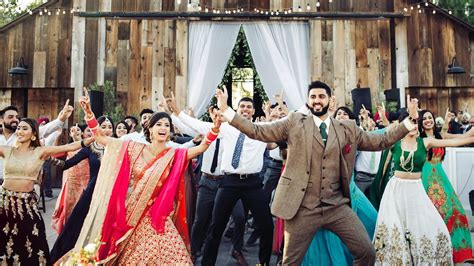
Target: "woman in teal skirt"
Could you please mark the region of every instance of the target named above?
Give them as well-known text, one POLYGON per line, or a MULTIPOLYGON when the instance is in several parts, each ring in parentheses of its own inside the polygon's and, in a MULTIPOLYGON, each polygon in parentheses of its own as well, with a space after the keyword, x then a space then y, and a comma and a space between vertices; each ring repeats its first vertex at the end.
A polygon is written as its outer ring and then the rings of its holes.
MULTIPOLYGON (((428 151, 427 157, 427 161, 424 165, 422 171, 422 181, 425 189, 429 197, 442 217, 448 228, 453 248, 453 259, 454 263, 473 262, 472 242, 467 218, 464 209, 451 184, 442 166, 442 162, 444 158, 445 152, 444 148, 433 148, 428 151)), ((423 138, 428 137, 440 139, 445 138, 467 137, 473 135, 474 129, 463 135, 455 135, 446 133, 440 134, 435 127, 435 123, 433 114, 427 110, 420 111, 420 118, 419 122, 420 136, 423 138)), ((450 123, 447 119, 444 123, 450 123)))
MULTIPOLYGON (((318 265, 322 266, 337 265, 352 265, 353 258, 349 250, 336 234, 324 229, 320 229, 313 239, 303 261, 302 265, 318 265)), ((351 202, 352 208, 364 225, 370 238, 373 236, 376 224, 377 212, 365 195, 354 183, 354 174, 351 178, 350 187, 351 202)), ((346 107, 339 107, 334 114, 334 118, 338 120, 346 120, 351 119, 355 120, 355 115, 346 107)), ((383 133, 383 130, 373 131, 374 132, 379 132, 383 133)))

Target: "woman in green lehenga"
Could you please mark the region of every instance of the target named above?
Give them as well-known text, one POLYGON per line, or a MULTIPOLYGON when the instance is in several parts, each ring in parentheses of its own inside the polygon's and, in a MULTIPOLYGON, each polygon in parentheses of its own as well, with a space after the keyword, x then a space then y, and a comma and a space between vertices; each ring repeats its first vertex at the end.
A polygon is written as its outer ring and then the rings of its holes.
MULTIPOLYGON (((422 181, 425 189, 429 197, 442 217, 448 228, 453 246, 453 259, 454 263, 472 262, 473 258, 472 244, 467 217, 461 203, 454 190, 442 166, 445 152, 444 148, 431 148, 427 154, 427 160, 422 169, 422 181)), ((463 135, 454 135, 446 133, 440 134, 435 127, 435 123, 432 112, 423 109, 420 113, 419 125, 420 135, 423 138, 428 137, 441 139, 442 138, 451 138, 471 136, 474 135, 474 129, 463 135)), ((445 123, 450 122, 446 119, 445 123)))

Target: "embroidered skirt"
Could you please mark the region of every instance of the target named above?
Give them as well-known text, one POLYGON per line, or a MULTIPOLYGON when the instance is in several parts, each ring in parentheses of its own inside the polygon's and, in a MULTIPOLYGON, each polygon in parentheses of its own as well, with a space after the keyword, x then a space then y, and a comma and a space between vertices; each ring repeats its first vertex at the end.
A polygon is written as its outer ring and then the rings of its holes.
POLYGON ((50 265, 48 242, 47 242, 44 222, 37 206, 37 195, 33 192, 26 193, 10 191, 0 186, 0 265, 50 265))
POLYGON ((448 230, 443 220, 425 192, 421 179, 411 180, 394 177, 388 182, 382 198, 378 215, 374 238, 373 242, 376 250, 376 265, 452 265, 453 261, 452 254, 452 247, 448 230))

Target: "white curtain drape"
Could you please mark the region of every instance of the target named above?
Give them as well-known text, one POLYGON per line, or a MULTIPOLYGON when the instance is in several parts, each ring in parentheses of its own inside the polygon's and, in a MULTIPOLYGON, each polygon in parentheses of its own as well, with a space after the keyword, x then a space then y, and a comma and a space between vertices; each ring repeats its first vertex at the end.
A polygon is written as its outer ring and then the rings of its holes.
POLYGON ((263 86, 272 103, 274 101, 273 95, 278 94, 284 91, 284 99, 291 110, 295 110, 306 102, 307 94, 307 87, 310 81, 309 66, 309 27, 308 23, 300 22, 258 22, 254 23, 244 23, 243 26, 255 65, 263 86))
POLYGON ((196 22, 191 22, 189 28, 189 32, 188 85, 188 105, 194 109, 196 115, 199 116, 206 112, 206 108, 215 92, 216 87, 221 81, 223 76, 238 34, 241 24, 237 23, 196 22))

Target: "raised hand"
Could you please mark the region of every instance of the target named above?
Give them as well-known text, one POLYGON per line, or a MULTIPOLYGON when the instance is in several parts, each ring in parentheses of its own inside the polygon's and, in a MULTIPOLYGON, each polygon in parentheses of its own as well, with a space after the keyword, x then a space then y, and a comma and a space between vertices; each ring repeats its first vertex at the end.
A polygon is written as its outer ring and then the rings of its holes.
POLYGON ((164 108, 165 110, 166 111, 174 113, 176 115, 180 115, 178 114, 182 111, 181 110, 178 106, 176 102, 176 100, 173 92, 171 92, 171 97, 165 99, 165 103, 166 103, 164 108))
POLYGON ((411 98, 410 95, 407 95, 407 106, 408 112, 411 118, 416 119, 418 118, 418 99, 415 98, 411 98))
POLYGON ((79 100, 79 102, 86 115, 86 118, 91 118, 93 117, 93 113, 91 108, 89 95, 88 90, 85 86, 83 89, 83 95, 79 100))
POLYGON ((74 107, 69 105, 69 99, 68 99, 65 104, 61 111, 60 112, 58 116, 58 119, 63 122, 64 122, 71 116, 73 111, 74 111, 74 107))
POLYGON ((220 128, 220 127, 222 123, 222 117, 219 111, 215 108, 210 107, 212 108, 209 109, 209 113, 213 122, 214 126, 214 128, 220 128))
POLYGON ((225 85, 223 85, 222 88, 222 90, 218 88, 216 90, 215 96, 217 99, 217 105, 219 109, 221 112, 225 112, 226 111, 228 107, 227 103, 228 97, 228 92, 225 85))
POLYGON ((187 114, 191 117, 195 118, 195 114, 193 108, 192 107, 188 107, 187 110, 187 114))

